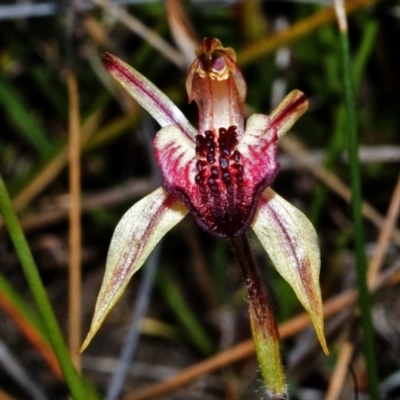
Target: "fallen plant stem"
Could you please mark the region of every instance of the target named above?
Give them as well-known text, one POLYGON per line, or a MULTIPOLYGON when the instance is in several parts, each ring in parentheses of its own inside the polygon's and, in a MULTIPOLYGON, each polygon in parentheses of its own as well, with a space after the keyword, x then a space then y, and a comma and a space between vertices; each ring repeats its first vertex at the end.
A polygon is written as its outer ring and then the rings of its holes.
MULTIPOLYGON (((28 183, 23 188, 13 199, 13 207, 17 212, 21 210, 51 182, 61 171, 66 166, 68 159, 68 149, 66 143, 57 152, 28 183)), ((96 112, 85 123, 82 128, 81 146, 83 151, 90 151, 102 146, 131 127, 133 122, 137 120, 136 115, 129 115, 118 118, 96 132, 96 136, 92 138, 92 134, 96 131, 100 123, 101 116, 102 112, 96 112)), ((0 230, 4 224, 0 217, 0 230)))
MULTIPOLYGON (((114 206, 137 198, 148 194, 151 190, 152 186, 148 179, 130 179, 122 185, 102 191, 96 192, 86 195, 84 193, 84 198, 81 203, 83 212, 114 206)), ((21 218, 21 226, 25 232, 30 231, 54 224, 66 219, 71 205, 68 198, 64 202, 64 195, 54 199, 54 203, 59 205, 54 208, 55 209, 32 212, 21 218)))
MULTIPOLYGON (((328 7, 321 11, 290 26, 289 28, 274 35, 268 36, 266 38, 254 43, 238 53, 238 63, 243 66, 256 60, 260 57, 266 54, 271 53, 281 46, 287 45, 294 41, 297 41, 301 38, 310 34, 315 30, 335 21, 335 13, 333 7, 328 7)), ((349 2, 346 6, 346 11, 349 14, 378 2, 378 0, 356 0, 349 2)))

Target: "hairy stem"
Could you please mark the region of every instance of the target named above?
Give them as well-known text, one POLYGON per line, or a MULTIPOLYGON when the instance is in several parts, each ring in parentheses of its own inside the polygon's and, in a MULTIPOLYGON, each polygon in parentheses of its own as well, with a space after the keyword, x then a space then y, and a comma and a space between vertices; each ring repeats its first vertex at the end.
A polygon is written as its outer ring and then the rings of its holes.
POLYGON ((231 237, 231 242, 241 268, 245 283, 249 296, 249 312, 254 344, 264 382, 268 391, 274 400, 287 399, 285 388, 285 381, 283 369, 281 361, 279 341, 279 334, 273 311, 272 306, 261 279, 246 234, 241 236, 231 237))

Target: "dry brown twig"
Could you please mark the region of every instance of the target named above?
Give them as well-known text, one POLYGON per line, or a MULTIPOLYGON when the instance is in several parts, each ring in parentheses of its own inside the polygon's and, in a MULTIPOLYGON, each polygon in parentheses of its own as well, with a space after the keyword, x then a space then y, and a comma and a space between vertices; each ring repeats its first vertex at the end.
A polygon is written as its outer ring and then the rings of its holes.
POLYGON ((336 365, 335 366, 334 372, 332 375, 326 396, 325 395, 325 400, 338 400, 342 391, 343 383, 345 379, 354 349, 354 346, 352 342, 347 339, 342 345, 340 349, 336 365))
MULTIPOLYGON (((87 212, 96 209, 113 206, 145 196, 151 191, 151 185, 148 179, 129 179, 126 183, 115 188, 108 189, 104 191, 93 193, 86 196, 82 201, 81 207, 83 212, 87 212)), ((21 225, 25 232, 30 231, 54 224, 66 219, 71 206, 68 198, 59 198, 52 200, 57 206, 50 209, 28 214, 21 219, 21 225)))
POLYGON ((399 216, 400 208, 400 173, 393 193, 391 199, 387 214, 379 234, 376 247, 369 265, 368 274, 368 281, 371 285, 377 278, 377 276, 382 265, 389 245, 390 243, 391 233, 395 230, 397 221, 399 216))
POLYGON ((141 21, 130 14, 123 8, 107 0, 92 0, 93 3, 105 9, 108 13, 116 18, 125 26, 144 39, 149 44, 159 51, 164 57, 179 67, 183 67, 185 64, 184 56, 178 51, 162 38, 155 32, 144 25, 141 21))
POLYGON ((193 61, 193 56, 199 44, 195 31, 180 0, 165 0, 165 6, 169 24, 172 35, 176 44, 184 56, 185 62, 185 67, 189 67, 193 61))

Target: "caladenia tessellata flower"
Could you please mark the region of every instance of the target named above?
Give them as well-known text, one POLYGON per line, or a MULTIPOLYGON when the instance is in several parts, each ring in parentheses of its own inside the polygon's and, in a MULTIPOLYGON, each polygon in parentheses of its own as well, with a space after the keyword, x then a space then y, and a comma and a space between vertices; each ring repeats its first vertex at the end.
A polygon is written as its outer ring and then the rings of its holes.
POLYGON ((324 336, 322 304, 319 282, 320 258, 316 233, 311 223, 303 214, 273 191, 270 187, 278 172, 277 153, 277 142, 309 107, 305 94, 297 90, 292 91, 270 115, 254 114, 244 122, 243 109, 247 88, 233 49, 223 47, 218 39, 206 38, 202 42, 187 76, 186 86, 190 102, 194 100, 199 108, 198 130, 192 126, 177 107, 145 77, 115 56, 107 53, 103 56, 103 63, 111 74, 162 126, 154 140, 155 154, 163 176, 163 185, 131 207, 122 218, 115 230, 108 253, 105 274, 99 294, 91 327, 82 349, 86 348, 108 313, 123 293, 131 277, 143 264, 149 254, 161 238, 190 212, 201 227, 218 238, 230 238, 242 270, 249 295, 250 318, 255 346, 263 377, 268 390, 276 398, 286 398, 284 377, 280 356, 278 332, 272 309, 251 253, 246 232, 251 227, 280 274, 290 284, 311 318, 317 335, 324 351, 328 352, 324 336))

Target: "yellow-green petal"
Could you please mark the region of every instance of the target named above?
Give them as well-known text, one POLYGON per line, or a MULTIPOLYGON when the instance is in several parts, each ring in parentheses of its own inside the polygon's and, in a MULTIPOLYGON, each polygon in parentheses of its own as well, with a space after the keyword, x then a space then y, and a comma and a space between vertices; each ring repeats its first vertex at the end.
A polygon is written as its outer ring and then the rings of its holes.
POLYGON ((314 227, 304 214, 277 194, 268 187, 263 193, 260 200, 259 207, 252 224, 253 229, 277 270, 287 282, 291 285, 297 296, 309 314, 324 352, 329 354, 324 335, 322 301, 319 282, 320 262, 320 254, 317 237, 314 227))
POLYGON ((188 211, 182 203, 168 194, 161 186, 156 190, 138 202, 127 211, 118 224, 114 232, 109 249, 106 264, 105 273, 96 304, 93 320, 88 334, 81 348, 81 352, 87 347, 109 312, 122 295, 132 276, 143 264, 150 253, 163 236, 173 227, 184 218, 188 211))

